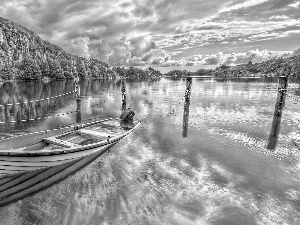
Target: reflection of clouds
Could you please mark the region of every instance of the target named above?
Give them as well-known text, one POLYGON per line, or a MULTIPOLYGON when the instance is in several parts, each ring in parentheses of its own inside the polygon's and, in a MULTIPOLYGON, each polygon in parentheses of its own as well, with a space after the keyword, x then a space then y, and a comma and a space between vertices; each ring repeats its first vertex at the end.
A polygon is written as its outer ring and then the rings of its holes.
POLYGON ((140 107, 139 116, 142 118, 148 117, 147 116, 149 113, 149 106, 146 104, 142 102, 140 103, 140 107))
POLYGON ((114 94, 108 93, 106 97, 107 100, 111 102, 115 102, 115 98, 116 98, 114 94))
MULTIPOLYGON (((200 80, 193 80, 190 109, 189 126, 189 137, 182 140, 181 133, 182 121, 169 114, 175 107, 175 113, 182 119, 183 103, 179 104, 185 90, 185 80, 173 81, 163 80, 154 84, 148 82, 130 83, 128 90, 128 100, 139 118, 145 118, 140 128, 130 136, 124 139, 112 148, 110 153, 105 153, 94 162, 66 180, 27 199, 0 209, 0 214, 3 221, 8 221, 12 224, 25 220, 30 209, 30 216, 50 223, 67 224, 173 224, 224 224, 229 221, 236 222, 245 221, 261 224, 298 224, 300 219, 295 202, 299 201, 299 152, 284 136, 280 136, 277 149, 273 152, 266 149, 266 140, 269 133, 276 97, 276 93, 268 95, 263 86, 233 82, 204 82, 200 80), (23 211, 21 217, 8 215, 8 209, 23 211)), ((297 122, 292 116, 299 109, 295 107, 284 111, 283 128, 292 139, 299 140, 299 136, 293 128, 297 122)), ((103 116, 120 113, 121 100, 119 96, 114 102, 109 101, 93 110, 94 115, 100 109, 103 116)), ((111 90, 119 94, 119 86, 111 90)), ((96 100, 92 99, 89 104, 95 104, 96 100)))

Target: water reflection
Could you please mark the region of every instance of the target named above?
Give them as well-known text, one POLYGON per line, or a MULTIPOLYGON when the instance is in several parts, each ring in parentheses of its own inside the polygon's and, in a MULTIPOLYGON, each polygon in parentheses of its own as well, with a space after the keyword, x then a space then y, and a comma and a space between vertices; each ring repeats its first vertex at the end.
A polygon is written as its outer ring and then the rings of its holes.
MULTIPOLYGON (((74 118, 73 122, 77 121, 78 122, 82 121, 82 111, 80 109, 90 103, 90 101, 95 101, 93 97, 99 95, 100 90, 103 94, 113 89, 115 84, 100 80, 95 82, 87 80, 80 81, 80 87, 81 93, 77 95, 81 97, 80 100, 76 101, 76 95, 74 92, 74 81, 62 81, 45 83, 41 82, 11 82, 1 83, 0 88, 0 132, 13 133, 27 132, 31 128, 40 126, 48 120, 47 117, 51 116, 59 112, 64 108, 68 108, 68 111, 78 111, 74 116, 70 114, 68 118, 74 118)), ((67 122, 71 122, 71 119, 62 121, 61 118, 56 118, 55 126, 63 125, 67 122)), ((85 113, 93 113, 86 110, 85 113)))
POLYGON ((61 108, 75 96, 73 94, 65 95, 58 98, 50 98, 67 93, 68 93, 74 90, 72 82, 63 81, 59 82, 45 84, 41 82, 11 82, 3 83, 0 88, 0 120, 2 123, 1 128, 6 130, 7 132, 11 132, 29 127, 36 123, 40 123, 46 119, 41 119, 41 121, 28 121, 31 120, 36 120, 47 116, 48 114, 61 108), (25 120, 27 122, 20 123, 21 120, 25 120), (36 101, 36 100, 44 99, 41 101, 36 101))
MULTIPOLYGON (((105 154, 85 168, 62 182, 9 206, 0 208, 0 217, 4 224, 133 224, 275 224, 300 224, 300 186, 299 169, 300 153, 289 140, 280 135, 277 144, 276 151, 271 151, 266 148, 277 94, 277 79, 239 79, 235 80, 193 79, 193 86, 190 91, 193 98, 188 108, 188 139, 182 138, 183 125, 178 118, 169 116, 169 112, 177 107, 187 87, 185 79, 162 79, 154 82, 142 81, 127 81, 126 86, 126 104, 134 109, 138 118, 144 120, 141 129, 115 146, 109 154, 105 154)), ((98 115, 109 116, 119 116, 122 102, 120 91, 121 83, 112 83, 100 81, 83 81, 81 85, 82 95, 86 94, 90 97, 82 98, 81 105, 83 109, 89 104, 108 99, 104 104, 91 109, 82 111, 82 120, 98 115)), ((300 106, 292 103, 290 99, 286 99, 287 108, 280 125, 290 137, 299 138, 300 123, 293 116, 300 118, 300 106)), ((60 112, 76 109, 76 103, 72 97, 70 105, 66 100, 60 112)), ((57 122, 48 120, 42 125, 47 128, 57 122)), ((289 87, 299 84, 289 80, 289 87)), ((183 112, 185 108, 179 107, 178 114, 183 112)))
POLYGON ((188 135, 188 126, 189 114, 190 98, 191 94, 192 78, 188 78, 186 79, 186 83, 185 98, 184 96, 185 100, 184 105, 183 120, 182 135, 183 138, 186 138, 188 135))

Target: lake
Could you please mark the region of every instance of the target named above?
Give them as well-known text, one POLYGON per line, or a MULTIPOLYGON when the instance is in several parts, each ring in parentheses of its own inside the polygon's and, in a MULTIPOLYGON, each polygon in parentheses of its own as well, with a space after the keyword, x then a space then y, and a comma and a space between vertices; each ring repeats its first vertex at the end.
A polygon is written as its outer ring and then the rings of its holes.
MULTIPOLYGON (((151 80, 127 80, 126 85, 127 107, 132 108, 136 114, 135 118, 143 122, 142 126, 131 135, 112 147, 110 153, 105 153, 93 162, 64 180, 49 187, 44 190, 6 206, 0 208, 1 224, 79 224, 156 224, 215 225, 300 224, 300 172, 299 168, 300 148, 300 102, 300 89, 299 80, 290 79, 288 95, 282 117, 279 136, 273 151, 267 149, 277 95, 277 78, 192 79, 189 100, 184 99, 187 87, 186 79, 173 79, 162 78, 151 80)), ((70 81, 49 82, 51 83, 26 82, 0 83, 0 105, 12 104, 0 107, 0 135, 20 134, 54 128, 76 122, 78 115, 65 113, 76 111, 75 96, 73 92, 74 84, 70 81), (40 118, 34 121, 10 123, 6 121, 40 118), (25 104, 15 104, 39 99, 46 100, 25 104), (56 98, 51 97, 62 95, 56 98)), ((81 104, 82 109, 81 122, 97 117, 118 117, 121 113, 121 105, 120 82, 98 80, 96 81, 81 81, 80 86, 82 99, 81 104)))

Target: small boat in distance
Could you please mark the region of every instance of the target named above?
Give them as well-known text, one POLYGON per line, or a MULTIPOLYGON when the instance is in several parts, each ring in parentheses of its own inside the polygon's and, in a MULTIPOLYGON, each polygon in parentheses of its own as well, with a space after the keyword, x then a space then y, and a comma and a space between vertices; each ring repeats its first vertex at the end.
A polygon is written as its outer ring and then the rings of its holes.
POLYGON ((77 160, 98 152, 104 152, 112 146, 131 133, 140 126, 141 122, 133 124, 132 117, 134 116, 134 112, 129 109, 125 113, 121 119, 106 119, 71 127, 61 129, 57 129, 39 134, 36 133, 7 139, 0 142, 0 178, 3 177, 15 175, 27 172, 56 166, 77 160), (132 125, 128 127, 128 121, 130 121, 132 125))

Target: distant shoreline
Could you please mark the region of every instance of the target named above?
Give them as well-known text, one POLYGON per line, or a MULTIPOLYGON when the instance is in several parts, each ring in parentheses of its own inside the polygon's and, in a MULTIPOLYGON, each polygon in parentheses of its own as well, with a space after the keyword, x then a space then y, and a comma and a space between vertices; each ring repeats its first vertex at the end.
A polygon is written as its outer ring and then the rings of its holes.
MULTIPOLYGON (((181 76, 183 77, 177 76, 178 77, 174 76, 162 76, 165 78, 212 78, 216 79, 220 78, 218 79, 231 78, 263 78, 268 77, 268 78, 272 76, 243 76, 239 77, 235 76, 199 76, 195 75, 197 76, 181 76)), ((273 77, 275 77, 274 75, 273 77)))

